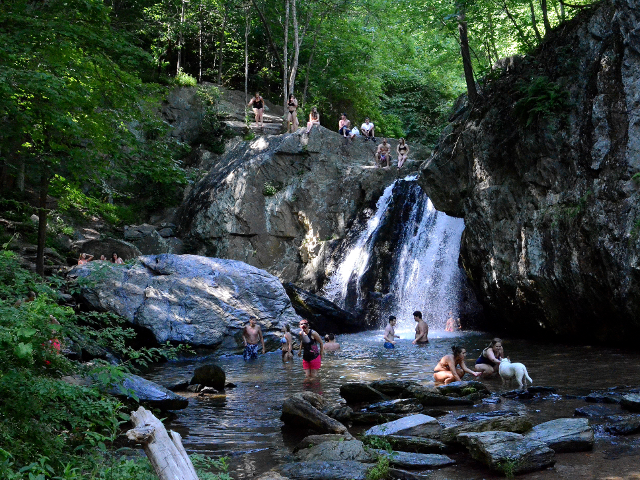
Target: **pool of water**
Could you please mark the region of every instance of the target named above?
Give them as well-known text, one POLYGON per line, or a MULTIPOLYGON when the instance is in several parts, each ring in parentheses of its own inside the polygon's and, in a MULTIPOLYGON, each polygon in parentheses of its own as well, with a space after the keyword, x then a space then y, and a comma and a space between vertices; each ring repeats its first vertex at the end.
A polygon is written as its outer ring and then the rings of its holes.
MULTIPOLYGON (((413 332, 408 328, 399 332, 402 337, 393 351, 382 348, 382 331, 337 336, 342 351, 324 356, 317 383, 305 384, 300 358, 296 356, 293 363, 282 364, 280 352, 269 352, 253 362, 244 362, 240 355, 214 356, 168 362, 143 376, 164 385, 191 377, 195 368, 202 363, 214 361, 226 371, 227 381, 238 385, 222 395, 189 395, 189 408, 175 412, 177 417, 167 422, 167 427, 180 432, 187 451, 231 456, 231 470, 233 477, 238 479, 251 478, 287 460, 291 447, 301 439, 295 432, 283 431, 279 418, 283 401, 293 393, 308 390, 321 394, 330 402, 340 402, 339 387, 345 382, 390 379, 414 380, 426 384, 433 383, 432 375, 434 364, 456 344, 464 345, 468 352, 468 363, 470 367, 491 338, 487 335, 475 332, 430 332, 430 344, 423 346, 412 345, 413 332)), ((574 408, 585 405, 582 399, 567 400, 565 395, 583 395, 593 390, 620 385, 640 385, 640 353, 609 348, 540 343, 530 341, 503 339, 505 353, 511 360, 524 363, 535 385, 557 387, 559 396, 550 396, 538 405, 527 406, 536 423, 563 416, 572 416, 574 408)), ((613 439, 598 431, 599 440, 593 453, 558 455, 559 463, 553 471, 530 474, 520 478, 562 478, 565 474, 585 478, 640 478, 640 442, 633 437, 613 439)), ((469 464, 460 456, 461 465, 429 473, 429 478, 492 478, 488 472, 479 471, 476 463, 469 464)), ((499 379, 491 379, 486 382, 491 391, 501 391, 503 387, 499 379)), ((478 407, 488 409, 504 409, 508 402, 478 407)))

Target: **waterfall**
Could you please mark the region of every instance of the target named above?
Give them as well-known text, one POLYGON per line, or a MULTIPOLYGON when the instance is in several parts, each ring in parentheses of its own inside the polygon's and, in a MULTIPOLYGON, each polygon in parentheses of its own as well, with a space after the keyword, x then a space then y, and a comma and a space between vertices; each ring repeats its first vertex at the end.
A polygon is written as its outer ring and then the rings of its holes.
POLYGON ((461 234, 464 228, 464 221, 437 211, 431 201, 416 182, 416 176, 408 176, 389 185, 377 202, 375 214, 368 220, 366 226, 346 252, 343 259, 324 289, 324 295, 344 308, 354 310, 353 300, 346 305, 348 296, 357 299, 355 306, 361 310, 376 313, 378 323, 386 322, 389 315, 395 315, 398 319, 398 331, 407 332, 414 329, 413 311, 420 310, 431 329, 442 330, 451 311, 455 318, 458 314, 463 275, 458 265, 461 234), (381 251, 392 250, 388 253, 381 252, 378 260, 382 265, 378 269, 375 285, 385 285, 379 296, 367 296, 368 288, 362 284, 363 275, 370 268, 376 254, 376 242, 382 230, 386 230, 385 240, 388 246, 379 247, 381 251))

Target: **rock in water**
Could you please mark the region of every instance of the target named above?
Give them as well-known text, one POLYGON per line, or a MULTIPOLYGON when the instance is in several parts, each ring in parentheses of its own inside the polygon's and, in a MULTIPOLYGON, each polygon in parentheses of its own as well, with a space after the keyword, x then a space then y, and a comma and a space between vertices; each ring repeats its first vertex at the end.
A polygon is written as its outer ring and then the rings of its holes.
POLYGON ((440 468, 454 464, 456 462, 444 454, 426 454, 402 452, 395 452, 390 453, 385 450, 376 450, 377 454, 388 458, 391 465, 402 468, 413 469, 431 469, 440 468))
POLYGON ((299 462, 287 464, 282 467, 282 474, 286 477, 292 480, 366 480, 367 476, 367 471, 371 466, 355 461, 311 461, 307 462, 299 462))
POLYGON ((640 415, 612 415, 607 418, 607 422, 605 425, 605 431, 614 435, 631 435, 640 432, 640 415))
POLYGON ((388 397, 372 387, 367 383, 351 382, 340 386, 340 394, 348 403, 353 404, 371 402, 378 402, 388 400, 388 397))
POLYGON ((375 426, 365 432, 365 436, 381 436, 392 435, 415 436, 424 436, 426 437, 439 436, 441 426, 435 418, 421 414, 416 414, 390 422, 375 426))
POLYGON ((122 383, 113 387, 108 390, 110 394, 130 399, 134 399, 132 394, 136 396, 138 403, 145 405, 152 408, 157 408, 161 410, 174 410, 183 409, 188 406, 188 400, 155 383, 133 374, 127 374, 122 383))
POLYGON ((311 429, 323 433, 346 434, 347 430, 343 424, 332 418, 326 415, 316 408, 300 394, 297 394, 284 401, 282 409, 281 420, 286 424, 299 428, 311 429))
POLYGON ((588 451, 592 449, 594 444, 594 433, 587 418, 561 418, 537 425, 529 432, 524 437, 536 440, 543 442, 557 453, 568 452, 588 451))
POLYGON ((640 412, 640 394, 634 393, 628 393, 630 394, 623 395, 620 403, 622 407, 630 411, 635 412, 640 412))
POLYGON ((195 369, 193 377, 189 383, 212 387, 220 391, 224 390, 226 379, 225 371, 219 366, 215 364, 206 364, 195 369))
POLYGON ((441 435, 441 440, 446 443, 450 443, 458 441, 459 435, 465 433, 475 432, 502 431, 518 433, 523 433, 531 429, 532 425, 531 420, 525 416, 515 416, 509 415, 490 418, 482 420, 465 423, 443 429, 441 435))
POLYGON ((257 317, 267 341, 271 339, 275 349, 276 335, 284 324, 295 324, 299 318, 295 312, 287 295, 278 279, 264 271, 239 261, 184 255, 161 254, 139 257, 137 262, 132 265, 117 265, 106 262, 90 262, 86 265, 75 267, 69 275, 85 279, 81 295, 95 309, 117 313, 135 325, 149 329, 160 343, 172 341, 204 346, 219 346, 238 350, 242 344, 241 330, 251 316, 257 317))
POLYGON ((339 441, 333 440, 329 440, 318 445, 298 451, 298 455, 302 461, 348 461, 371 462, 375 461, 376 457, 371 453, 365 450, 362 442, 357 440, 339 441))

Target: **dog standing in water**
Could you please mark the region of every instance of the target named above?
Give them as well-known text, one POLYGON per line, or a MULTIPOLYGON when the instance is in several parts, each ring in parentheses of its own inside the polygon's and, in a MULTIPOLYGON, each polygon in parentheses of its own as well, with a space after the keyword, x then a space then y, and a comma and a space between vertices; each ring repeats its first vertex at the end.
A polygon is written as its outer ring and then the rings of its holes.
POLYGON ((504 385, 505 380, 511 381, 514 377, 520 389, 523 389, 523 382, 525 387, 527 379, 532 384, 532 380, 529 376, 525 365, 521 363, 511 363, 508 358, 503 358, 500 363, 499 368, 499 374, 504 385))

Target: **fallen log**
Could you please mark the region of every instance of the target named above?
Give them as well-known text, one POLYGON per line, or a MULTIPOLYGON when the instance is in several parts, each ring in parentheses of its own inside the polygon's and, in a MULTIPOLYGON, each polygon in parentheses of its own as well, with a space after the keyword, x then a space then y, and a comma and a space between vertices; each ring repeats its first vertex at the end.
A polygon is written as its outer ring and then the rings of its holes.
POLYGON ((167 432, 163 424, 149 411, 142 406, 136 411, 131 413, 131 419, 135 428, 127 432, 128 438, 141 444, 154 469, 160 480, 199 480, 192 463, 182 444, 180 435, 173 431, 167 432))

